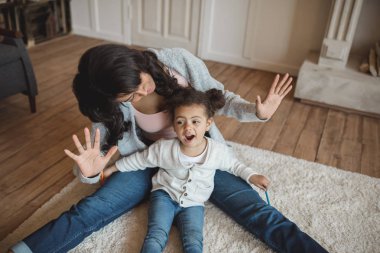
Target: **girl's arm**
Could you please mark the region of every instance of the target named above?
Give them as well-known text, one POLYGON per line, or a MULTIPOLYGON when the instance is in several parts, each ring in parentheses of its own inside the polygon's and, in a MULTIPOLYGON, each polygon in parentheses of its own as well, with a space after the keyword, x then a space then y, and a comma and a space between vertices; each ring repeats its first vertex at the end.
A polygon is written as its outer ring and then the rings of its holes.
POLYGON ((115 166, 119 171, 126 172, 130 171, 143 170, 149 167, 155 167, 159 166, 160 159, 161 145, 162 141, 158 140, 146 149, 140 152, 137 152, 131 155, 122 158, 115 162, 115 166))
POLYGON ((256 174, 249 177, 249 181, 252 185, 253 184, 259 188, 265 191, 268 189, 270 182, 268 178, 263 175, 256 174))
POLYGON ((115 165, 111 165, 113 166, 108 167, 103 170, 103 174, 105 179, 112 175, 115 172, 119 171, 115 165))
POLYGON ((154 167, 158 166, 158 155, 160 149, 157 144, 152 144, 149 148, 141 152, 137 152, 131 155, 122 158, 117 160, 114 159, 115 155, 109 163, 111 164, 114 163, 114 164, 108 167, 103 170, 103 178, 105 179, 111 176, 115 172, 119 171, 124 172, 140 170, 144 170, 149 167, 154 167))
POLYGON ((242 163, 235 158, 233 158, 230 162, 229 168, 225 170, 235 175, 240 177, 245 180, 248 184, 252 184, 265 191, 268 189, 270 183, 269 179, 265 176, 257 173, 251 168, 242 163))
POLYGON ((247 166, 236 158, 231 151, 230 147, 225 146, 220 150, 216 151, 220 154, 217 156, 223 158, 221 161, 220 169, 228 172, 240 177, 245 180, 249 184, 253 184, 259 188, 263 190, 267 190, 270 182, 268 178, 263 175, 259 174, 252 168, 247 166))

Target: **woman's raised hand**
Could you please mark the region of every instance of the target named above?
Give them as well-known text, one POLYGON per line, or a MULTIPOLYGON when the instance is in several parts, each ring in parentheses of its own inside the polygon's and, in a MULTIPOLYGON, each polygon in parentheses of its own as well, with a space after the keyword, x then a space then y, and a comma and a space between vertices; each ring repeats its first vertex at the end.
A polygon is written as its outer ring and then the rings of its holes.
POLYGON ((100 173, 104 169, 111 158, 117 151, 117 147, 115 146, 112 147, 105 156, 101 156, 100 147, 100 133, 99 129, 96 129, 94 145, 92 145, 90 136, 90 132, 88 128, 84 129, 86 145, 84 148, 76 135, 73 135, 73 140, 79 152, 79 156, 66 149, 64 151, 67 155, 73 159, 78 165, 80 169, 83 176, 88 177, 94 176, 100 173))
POLYGON ((268 119, 272 117, 272 116, 278 108, 281 103, 282 99, 289 93, 292 88, 292 85, 290 85, 293 79, 288 75, 290 74, 285 74, 279 82, 280 76, 277 74, 266 97, 262 103, 260 96, 257 96, 256 103, 256 115, 261 119, 268 119))

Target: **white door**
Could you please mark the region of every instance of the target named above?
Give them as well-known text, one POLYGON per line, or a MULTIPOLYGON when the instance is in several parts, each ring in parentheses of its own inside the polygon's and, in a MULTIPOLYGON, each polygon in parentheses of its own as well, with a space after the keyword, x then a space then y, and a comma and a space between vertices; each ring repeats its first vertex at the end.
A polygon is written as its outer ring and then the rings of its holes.
POLYGON ((186 49, 195 54, 197 54, 200 11, 200 0, 132 0, 131 17, 132 35, 131 33, 132 44, 141 46, 161 48, 168 47, 181 47, 186 49))

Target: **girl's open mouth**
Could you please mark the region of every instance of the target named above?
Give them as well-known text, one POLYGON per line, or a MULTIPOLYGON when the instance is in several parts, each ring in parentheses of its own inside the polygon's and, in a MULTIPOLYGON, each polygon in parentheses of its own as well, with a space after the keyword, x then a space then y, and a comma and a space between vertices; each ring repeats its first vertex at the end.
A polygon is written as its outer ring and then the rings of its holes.
POLYGON ((185 135, 185 139, 190 142, 195 136, 196 135, 185 135))

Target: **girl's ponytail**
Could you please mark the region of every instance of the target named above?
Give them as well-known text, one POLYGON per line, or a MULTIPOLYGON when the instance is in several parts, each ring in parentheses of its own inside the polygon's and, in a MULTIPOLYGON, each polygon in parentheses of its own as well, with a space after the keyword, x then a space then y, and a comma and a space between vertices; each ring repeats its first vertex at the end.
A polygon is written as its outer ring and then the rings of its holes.
POLYGON ((226 101, 225 100, 224 96, 223 91, 219 90, 214 88, 206 91, 206 95, 208 99, 210 107, 211 115, 214 115, 216 111, 220 109, 224 106, 226 101))

